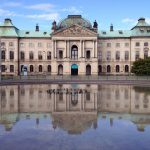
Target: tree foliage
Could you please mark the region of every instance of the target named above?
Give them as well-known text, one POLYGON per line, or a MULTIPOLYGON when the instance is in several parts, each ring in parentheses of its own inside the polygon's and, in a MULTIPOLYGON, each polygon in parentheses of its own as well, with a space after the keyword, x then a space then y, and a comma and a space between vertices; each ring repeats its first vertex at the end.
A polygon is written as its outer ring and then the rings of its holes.
POLYGON ((133 63, 133 68, 132 66, 131 72, 136 74, 137 75, 150 75, 150 57, 149 57, 145 59, 140 59, 136 61, 133 63))

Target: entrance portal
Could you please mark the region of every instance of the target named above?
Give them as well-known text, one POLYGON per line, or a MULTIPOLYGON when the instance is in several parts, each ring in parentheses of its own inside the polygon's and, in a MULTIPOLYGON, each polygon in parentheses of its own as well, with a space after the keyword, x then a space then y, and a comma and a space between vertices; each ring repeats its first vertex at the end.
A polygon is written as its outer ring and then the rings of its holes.
POLYGON ((78 75, 78 65, 74 64, 71 66, 71 75, 78 75))

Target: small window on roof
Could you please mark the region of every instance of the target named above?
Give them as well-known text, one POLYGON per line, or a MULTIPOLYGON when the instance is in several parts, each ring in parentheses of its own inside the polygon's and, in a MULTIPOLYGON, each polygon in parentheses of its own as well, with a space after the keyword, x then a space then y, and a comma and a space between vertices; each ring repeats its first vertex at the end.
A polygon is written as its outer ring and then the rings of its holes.
POLYGON ((119 31, 119 34, 123 34, 123 31, 119 31))
POLYGON ((140 29, 141 33, 144 33, 144 30, 140 29))
POLYGON ((150 33, 150 30, 147 30, 148 33, 150 33))
POLYGON ((44 34, 47 34, 47 32, 44 32, 44 34))
POLYGON ((29 34, 28 30, 26 33, 27 34, 29 34))
POLYGON ((101 33, 106 34, 106 32, 104 31, 101 33))

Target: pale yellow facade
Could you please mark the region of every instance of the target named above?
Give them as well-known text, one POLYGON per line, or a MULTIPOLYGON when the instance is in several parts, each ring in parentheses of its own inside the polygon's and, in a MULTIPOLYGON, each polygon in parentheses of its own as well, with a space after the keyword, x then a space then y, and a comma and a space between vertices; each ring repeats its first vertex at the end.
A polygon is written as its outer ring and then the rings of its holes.
POLYGON ((118 30, 114 31, 112 25, 109 31, 98 31, 98 25, 95 21, 93 26, 87 21, 80 16, 69 16, 57 25, 56 22, 53 23, 51 32, 45 32, 40 30, 38 25, 34 32, 28 31, 21 31, 15 27, 12 23, 10 19, 5 19, 4 24, 0 28, 2 31, 6 28, 11 29, 15 29, 17 36, 11 31, 7 33, 9 35, 1 34, 0 40, 1 44, 1 55, 2 75, 26 75, 47 75, 101 75, 105 74, 116 75, 129 75, 131 72, 131 68, 134 61, 140 58, 144 58, 150 55, 149 47, 150 43, 149 33, 150 26, 145 26, 147 25, 144 18, 140 18, 137 26, 135 26, 133 30, 126 31, 118 30), (133 34, 135 29, 141 34, 133 34), (11 58, 10 50, 14 54, 13 58, 11 58), (141 27, 139 24, 143 24, 141 27), (148 32, 147 34, 142 32, 148 32), (2 50, 4 53, 3 55, 2 50))

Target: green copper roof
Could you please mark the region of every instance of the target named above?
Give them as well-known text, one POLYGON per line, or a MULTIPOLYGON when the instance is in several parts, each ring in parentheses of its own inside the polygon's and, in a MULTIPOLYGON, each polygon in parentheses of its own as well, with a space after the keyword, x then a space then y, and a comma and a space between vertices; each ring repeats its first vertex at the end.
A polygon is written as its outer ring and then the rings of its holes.
POLYGON ((91 23, 87 20, 81 17, 83 16, 80 15, 67 15, 69 16, 65 19, 61 21, 60 22, 58 25, 58 29, 61 28, 66 28, 71 26, 75 24, 77 24, 84 27, 88 28, 92 28, 92 27, 91 23))
MULTIPOLYGON (((138 21, 137 25, 130 30, 116 30, 112 31, 108 30, 107 31, 101 30, 98 32, 99 38, 121 38, 140 37, 150 37, 150 26, 147 22, 146 24, 145 18, 140 18, 138 21)), ((17 29, 13 24, 11 20, 12 19, 5 19, 4 23, 0 25, 0 36, 5 37, 11 37, 30 38, 50 38, 51 36, 51 32, 50 30, 44 31, 41 30, 37 31, 31 30, 33 31, 21 30, 17 29)), ((61 27, 60 30, 63 28, 67 28, 74 24, 77 24, 87 28, 92 28, 92 26, 90 22, 82 18, 82 16, 78 15, 72 15, 67 18, 61 21, 58 26, 61 27)))
POLYGON ((19 37, 26 38, 31 38, 29 37, 33 38, 37 38, 35 37, 39 38, 43 37, 41 38, 47 38, 51 37, 50 34, 51 34, 49 30, 49 32, 45 31, 22 31, 24 30, 20 31, 19 29, 18 35, 19 37))
POLYGON ((123 38, 121 37, 126 38, 127 36, 127 38, 131 36, 131 31, 129 30, 120 30, 110 31, 108 30, 106 31, 103 30, 99 32, 99 37, 102 38, 123 38))

